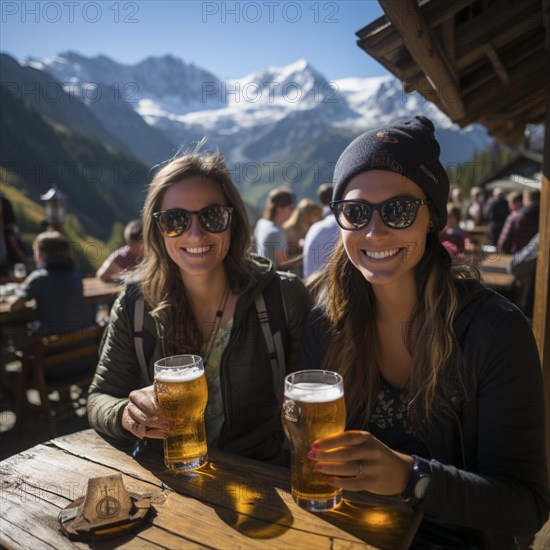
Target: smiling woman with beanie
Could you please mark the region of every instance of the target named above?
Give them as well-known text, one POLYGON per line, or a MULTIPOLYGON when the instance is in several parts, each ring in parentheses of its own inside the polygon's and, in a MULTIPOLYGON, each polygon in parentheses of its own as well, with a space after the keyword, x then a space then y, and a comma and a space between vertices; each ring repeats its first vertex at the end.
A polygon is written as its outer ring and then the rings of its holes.
POLYGON ((346 432, 314 442, 309 456, 318 471, 327 474, 329 483, 348 490, 398 496, 425 514, 412 548, 515 548, 514 537, 535 533, 548 518, 549 502, 545 454, 544 403, 541 367, 530 326, 516 307, 480 283, 474 271, 452 266, 449 254, 439 241, 438 233, 446 224, 449 180, 439 160, 439 148, 431 121, 422 116, 406 122, 373 130, 356 138, 341 155, 335 167, 332 209, 342 233, 327 276, 317 282, 318 305, 309 317, 304 347, 304 368, 324 368, 340 372, 344 376, 348 417, 346 432))

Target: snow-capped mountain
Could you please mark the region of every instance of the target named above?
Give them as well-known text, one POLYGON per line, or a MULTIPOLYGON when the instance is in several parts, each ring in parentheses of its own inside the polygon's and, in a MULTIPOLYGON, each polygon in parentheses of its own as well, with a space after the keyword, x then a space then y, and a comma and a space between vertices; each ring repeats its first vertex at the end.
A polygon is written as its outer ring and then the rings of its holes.
MULTIPOLYGON (((225 81, 206 71, 172 56, 149 58, 134 65, 123 65, 103 56, 87 58, 71 51, 52 58, 28 59, 25 64, 48 72, 66 88, 77 92, 109 131, 136 153, 136 147, 130 145, 138 139, 144 129, 128 122, 130 116, 136 116, 164 136, 167 159, 180 144, 187 146, 207 135, 210 146, 219 147, 230 163, 291 163, 318 162, 333 163, 350 139, 369 128, 422 114, 431 118, 437 129, 436 135, 442 143, 442 163, 457 163, 466 161, 476 152, 484 149, 491 143, 483 127, 476 126, 460 129, 433 105, 417 94, 405 95, 400 82, 392 76, 369 78, 348 78, 330 82, 303 59, 284 67, 272 67, 237 78, 225 81), (103 94, 103 102, 94 98, 93 91, 103 94), (105 96, 109 96, 108 109, 104 108, 105 96)), ((152 142, 143 133, 141 150, 152 142)), ((307 185, 314 190, 313 181, 307 185)), ((299 179, 288 183, 301 183, 299 179)))
POLYGON ((120 101, 136 106, 142 98, 161 99, 170 107, 171 111, 180 110, 184 112, 193 107, 202 108, 202 83, 219 81, 214 75, 191 64, 186 64, 181 60, 169 55, 160 58, 150 57, 134 65, 126 65, 118 63, 103 55, 87 58, 76 53, 69 51, 53 57, 40 59, 30 58, 25 63, 35 68, 45 70, 66 86, 71 85, 77 89, 87 83, 90 91, 82 94, 83 98, 92 103, 97 95, 109 93, 120 101))

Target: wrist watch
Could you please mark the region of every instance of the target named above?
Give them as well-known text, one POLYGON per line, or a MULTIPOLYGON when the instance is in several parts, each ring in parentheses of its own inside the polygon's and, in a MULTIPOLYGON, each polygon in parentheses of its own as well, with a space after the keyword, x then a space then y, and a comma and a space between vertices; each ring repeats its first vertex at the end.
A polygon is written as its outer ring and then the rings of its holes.
POLYGON ((417 456, 413 455, 414 461, 413 470, 405 489, 401 495, 401 500, 406 503, 415 506, 421 502, 427 493, 431 480, 432 474, 430 462, 417 456))

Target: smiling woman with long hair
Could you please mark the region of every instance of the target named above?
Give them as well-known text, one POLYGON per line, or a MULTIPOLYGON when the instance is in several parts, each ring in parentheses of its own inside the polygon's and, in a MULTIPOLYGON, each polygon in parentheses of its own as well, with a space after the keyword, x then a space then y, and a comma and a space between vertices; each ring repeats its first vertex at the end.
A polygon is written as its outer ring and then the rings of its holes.
POLYGON ((287 312, 289 338, 285 348, 286 366, 289 371, 298 368, 303 325, 311 306, 311 299, 301 280, 289 274, 278 274, 270 260, 249 255, 250 230, 246 209, 220 153, 202 154, 197 152, 173 159, 158 171, 150 184, 143 211, 144 258, 137 270, 136 280, 130 281, 113 307, 110 324, 88 400, 90 424, 97 430, 118 439, 149 438, 159 439, 165 436, 167 428, 158 415, 152 386, 154 362, 163 357, 185 353, 201 355, 204 361, 209 395, 206 411, 206 433, 209 446, 257 459, 279 461, 284 460, 283 437, 273 372, 255 304, 256 298, 272 285, 280 286, 283 302, 280 309, 287 312), (138 295, 144 298, 143 329, 143 351, 149 349, 146 368, 141 370, 130 319, 135 319, 135 305, 138 295))
POLYGON ((437 233, 446 224, 449 181, 441 162, 432 122, 422 116, 403 123, 373 130, 358 137, 344 150, 335 167, 332 210, 340 227, 341 237, 327 275, 319 278, 314 289, 319 303, 311 313, 306 330, 303 367, 335 370, 343 374, 348 415, 346 432, 314 442, 309 457, 332 485, 354 491, 367 491, 382 495, 396 495, 425 514, 412 548, 515 548, 514 537, 534 533, 548 519, 549 501, 545 455, 544 402, 540 362, 530 325, 515 306, 480 283, 474 269, 454 266, 437 233))

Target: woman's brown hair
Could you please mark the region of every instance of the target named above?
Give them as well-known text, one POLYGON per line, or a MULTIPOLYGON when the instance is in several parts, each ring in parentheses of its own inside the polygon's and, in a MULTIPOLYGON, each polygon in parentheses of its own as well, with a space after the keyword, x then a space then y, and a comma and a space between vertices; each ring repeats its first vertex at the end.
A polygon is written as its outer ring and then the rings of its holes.
MULTIPOLYGON (((444 389, 448 376, 459 376, 458 372, 449 372, 459 364, 459 350, 455 340, 453 325, 458 306, 458 291, 453 279, 475 277, 475 273, 464 267, 458 267, 452 272, 451 258, 439 241, 437 233, 432 231, 427 236, 425 253, 416 267, 415 274, 418 302, 403 332, 405 344, 412 358, 412 368, 408 386, 410 406, 409 410, 414 427, 419 430, 422 421, 431 422, 435 413, 446 414, 450 412, 444 389)), ((335 336, 330 344, 324 360, 324 366, 340 372, 344 376, 348 419, 357 418, 363 413, 365 422, 380 386, 380 375, 376 360, 377 341, 376 324, 376 302, 371 285, 350 261, 341 240, 336 249, 325 281, 319 280, 317 292, 320 305, 324 307, 335 336)))
POLYGON ((190 351, 197 353, 202 344, 202 333, 197 326, 194 317, 188 314, 191 310, 185 288, 177 266, 167 254, 163 238, 153 218, 153 213, 160 211, 163 198, 167 189, 186 178, 199 176, 207 178, 219 184, 230 205, 234 208, 230 228, 231 236, 229 249, 224 261, 231 290, 235 293, 248 282, 247 253, 250 242, 251 232, 246 209, 238 190, 233 182, 223 157, 219 152, 203 154, 196 151, 173 159, 161 168, 155 175, 149 186, 142 214, 143 228, 144 259, 140 265, 140 287, 145 299, 153 307, 153 314, 177 304, 172 310, 176 327, 174 343, 178 352, 190 351))

